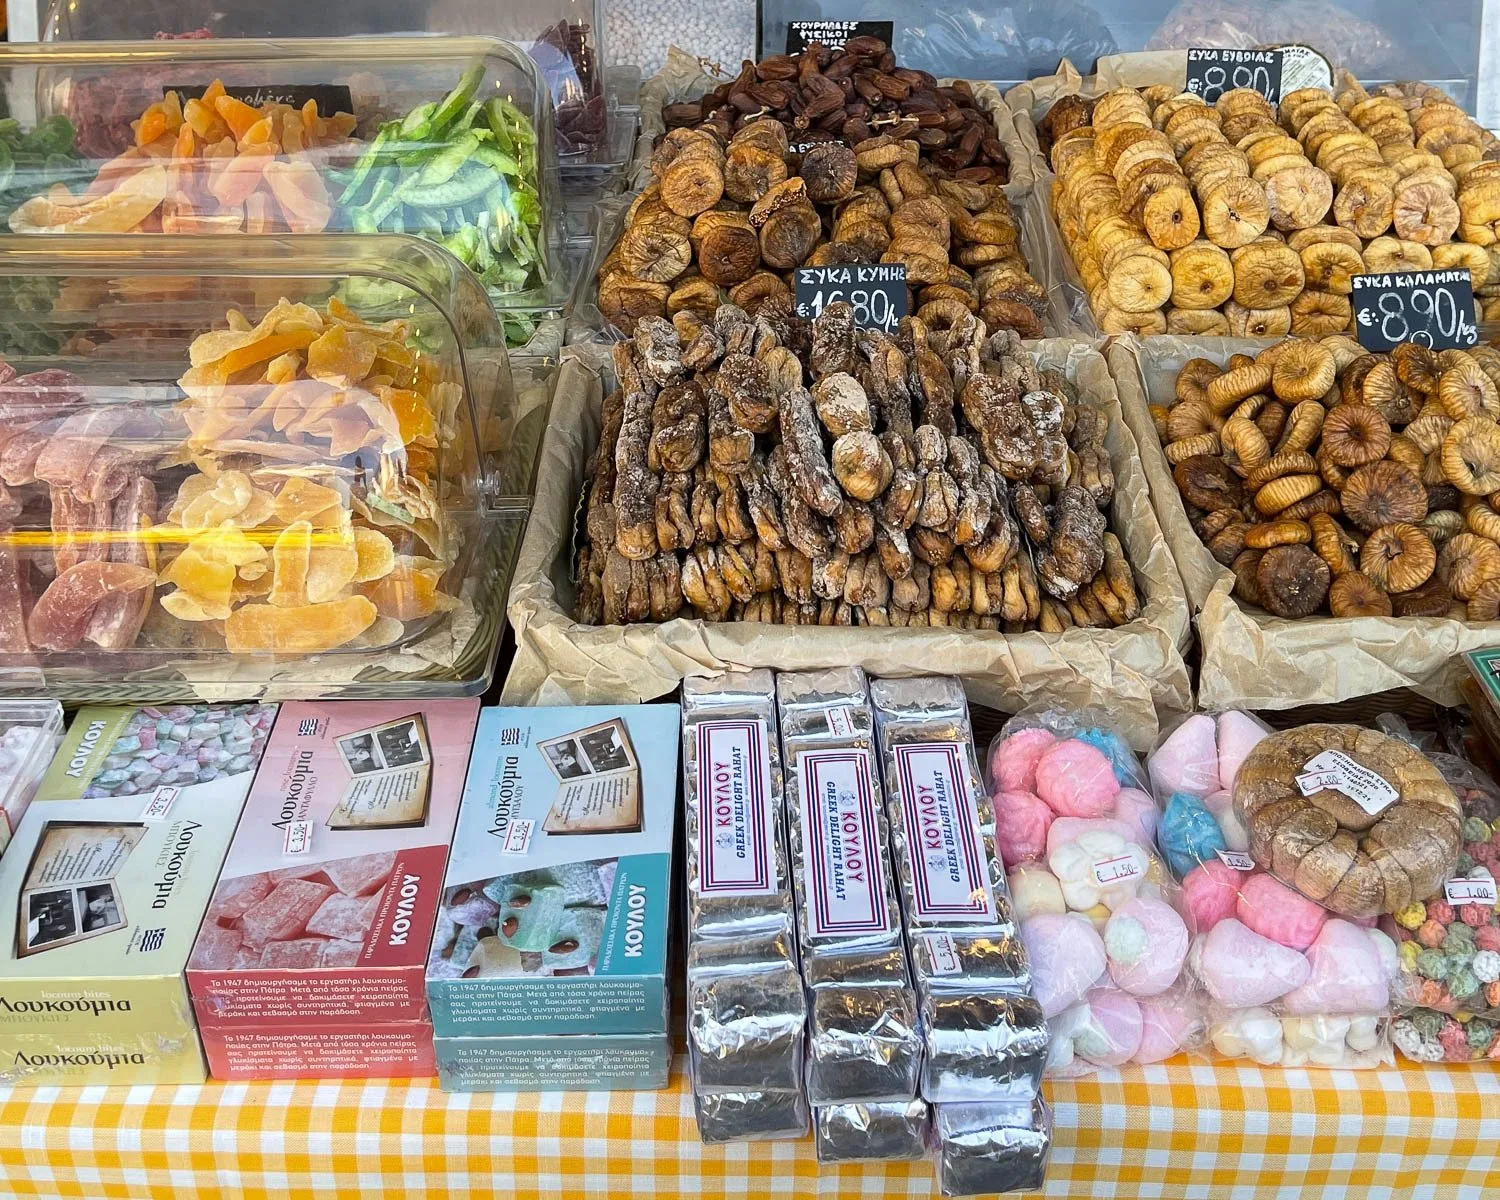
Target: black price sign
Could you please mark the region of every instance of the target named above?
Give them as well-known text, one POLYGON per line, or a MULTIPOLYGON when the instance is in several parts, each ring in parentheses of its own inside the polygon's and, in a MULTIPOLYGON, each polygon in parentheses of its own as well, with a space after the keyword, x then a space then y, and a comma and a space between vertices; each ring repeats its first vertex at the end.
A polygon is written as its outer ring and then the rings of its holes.
POLYGON ((797 269, 795 280, 795 307, 798 315, 810 319, 815 318, 832 302, 842 300, 852 305, 856 327, 879 329, 887 333, 894 332, 900 319, 908 314, 908 297, 905 264, 858 265, 854 264, 797 269))
MULTIPOLYGON (((281 103, 300 110, 309 99, 316 101, 318 116, 327 118, 339 113, 354 113, 350 88, 345 85, 268 85, 228 85, 223 88, 227 95, 257 109, 269 103, 281 103)), ((201 99, 207 87, 203 85, 171 85, 163 88, 163 92, 176 91, 184 102, 189 99, 201 99)))
POLYGON ((891 47, 894 30, 894 21, 883 21, 794 20, 787 24, 786 54, 795 54, 805 50, 808 45, 817 42, 835 50, 842 49, 846 42, 855 37, 875 37, 891 47))
POLYGON ((1467 269, 1391 273, 1363 274, 1352 276, 1352 297, 1358 341, 1366 351, 1385 352, 1406 341, 1437 349, 1464 348, 1476 345, 1478 334, 1472 278, 1467 269))
POLYGON ((1279 49, 1253 50, 1190 48, 1187 52, 1186 90, 1201 97, 1207 104, 1214 104, 1224 92, 1240 88, 1249 88, 1258 92, 1274 105, 1279 101, 1282 89, 1283 65, 1283 51, 1279 49))

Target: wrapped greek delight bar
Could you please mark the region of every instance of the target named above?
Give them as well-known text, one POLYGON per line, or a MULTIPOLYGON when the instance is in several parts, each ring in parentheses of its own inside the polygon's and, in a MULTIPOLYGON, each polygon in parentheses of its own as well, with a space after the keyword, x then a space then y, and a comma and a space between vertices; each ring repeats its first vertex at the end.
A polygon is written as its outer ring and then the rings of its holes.
POLYGON ((807 1130, 809 1115, 805 1095, 800 1091, 768 1091, 694 1093, 695 1114, 701 1140, 709 1144, 745 1140, 770 1140, 801 1136, 807 1130))
POLYGON ((916 1027, 916 998, 907 967, 898 904, 889 867, 889 837, 865 678, 857 668, 779 674, 776 689, 781 723, 789 854, 803 972, 808 987, 809 1017, 806 1082, 812 1104, 910 1100, 916 1091, 922 1044, 916 1027))
POLYGON ((1028 1100, 941 1104, 933 1108, 933 1138, 939 1187, 944 1196, 1038 1190, 1043 1186, 1052 1130, 1051 1112, 1039 1095, 1028 1100))
POLYGON ((683 759, 688 887, 687 983, 689 1060, 700 1134, 705 1142, 802 1135, 809 1116, 801 1083, 807 1009, 796 954, 792 896, 782 826, 782 777, 773 675, 767 670, 685 679, 683 690, 683 759))
POLYGON ((1029 993, 1029 972, 1016 933, 1002 868, 995 851, 993 818, 972 744, 972 728, 961 686, 950 678, 924 677, 904 680, 875 680, 871 686, 885 777, 894 866, 899 879, 918 995, 925 1052, 920 1094, 931 1103, 1019 1099, 1036 1095, 1047 1052, 1047 1031, 1041 1008, 1029 993))
POLYGON ((929 1123, 929 1108, 921 1099, 889 1102, 858 1102, 815 1107, 813 1113, 815 1147, 818 1161, 832 1163, 873 1160, 918 1159, 924 1157, 929 1123))

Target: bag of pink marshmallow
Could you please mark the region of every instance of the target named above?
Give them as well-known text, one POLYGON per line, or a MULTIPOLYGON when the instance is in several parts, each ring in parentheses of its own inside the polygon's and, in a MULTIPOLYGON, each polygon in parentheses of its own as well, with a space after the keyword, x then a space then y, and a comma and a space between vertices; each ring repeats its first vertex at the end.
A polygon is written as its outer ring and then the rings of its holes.
POLYGON ((1120 732, 1098 712, 1046 709, 1026 712, 1011 719, 989 746, 987 780, 995 811, 996 845, 1006 866, 1016 918, 1029 955, 1034 992, 1047 1018, 1051 1037, 1047 1070, 1052 1075, 1076 1075, 1098 1068, 1160 1061, 1199 1043, 1204 1028, 1185 968, 1190 932, 1174 906, 1170 876, 1153 849, 1158 815, 1138 759, 1120 732))
POLYGON ((1271 730, 1248 713, 1228 711, 1218 714, 1193 714, 1168 731, 1146 761, 1150 784, 1161 810, 1156 843, 1180 885, 1176 903, 1192 937, 1186 972, 1202 993, 1209 1047, 1226 1058, 1248 1058, 1262 1065, 1364 1068, 1393 1063, 1389 1029, 1393 982, 1400 968, 1394 941, 1372 925, 1340 918, 1263 871, 1253 860, 1245 827, 1231 800, 1235 775, 1256 744, 1271 730))

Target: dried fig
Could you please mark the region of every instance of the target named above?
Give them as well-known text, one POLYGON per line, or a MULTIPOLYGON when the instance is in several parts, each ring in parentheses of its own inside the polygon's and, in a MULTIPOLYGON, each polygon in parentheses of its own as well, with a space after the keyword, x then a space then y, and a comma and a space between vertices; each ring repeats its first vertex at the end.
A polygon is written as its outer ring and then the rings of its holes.
POLYGON ((1286 618, 1301 618, 1315 613, 1327 597, 1332 575, 1326 562, 1305 545, 1282 545, 1266 551, 1256 567, 1256 582, 1263 608, 1274 615, 1286 618))
POLYGON ((804 179, 808 198, 816 204, 833 204, 852 196, 857 183, 858 169, 854 152, 847 146, 838 142, 828 142, 813 146, 802 157, 800 175, 804 179))
POLYGON ((1349 571, 1337 576, 1330 587, 1328 600, 1332 616, 1339 618, 1374 616, 1392 616, 1393 608, 1391 597, 1383 587, 1372 578, 1360 571, 1349 571))
POLYGON ((1437 551, 1427 534, 1414 524, 1399 523, 1384 526, 1371 533, 1360 552, 1360 570, 1391 592, 1407 592, 1419 587, 1430 578, 1437 564, 1437 551))

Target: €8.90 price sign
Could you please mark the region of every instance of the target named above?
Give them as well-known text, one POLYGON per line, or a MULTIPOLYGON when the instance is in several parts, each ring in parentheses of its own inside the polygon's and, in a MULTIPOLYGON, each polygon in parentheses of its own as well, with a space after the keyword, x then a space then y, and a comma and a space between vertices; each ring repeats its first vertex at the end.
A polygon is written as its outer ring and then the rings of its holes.
POLYGON ((1413 342, 1435 349, 1471 347, 1479 340, 1471 276, 1467 269, 1445 270, 1361 274, 1352 277, 1352 300, 1358 340, 1363 348, 1372 352, 1385 352, 1404 342, 1413 342))

